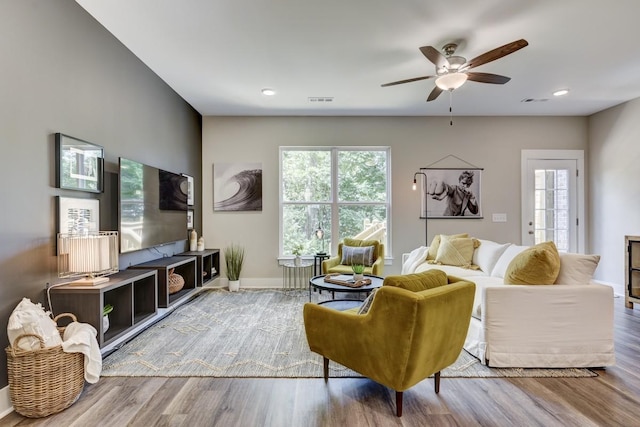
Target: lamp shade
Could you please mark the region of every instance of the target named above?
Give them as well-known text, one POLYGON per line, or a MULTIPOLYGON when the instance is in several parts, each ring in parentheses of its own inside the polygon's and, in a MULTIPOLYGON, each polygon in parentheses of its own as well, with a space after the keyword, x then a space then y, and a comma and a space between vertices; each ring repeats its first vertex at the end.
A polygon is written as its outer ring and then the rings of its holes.
MULTIPOLYGON (((119 270, 118 261, 118 232, 95 232, 79 234, 58 234, 58 274, 60 278, 88 277, 92 279, 115 273, 119 270)), ((109 280, 105 278, 97 282, 103 282, 109 280)), ((95 280, 91 280, 91 284, 97 284, 95 280)))
POLYGON ((445 74, 437 78, 435 82, 436 86, 443 90, 454 90, 458 88, 463 85, 466 81, 468 77, 466 73, 455 72, 451 73, 445 74))

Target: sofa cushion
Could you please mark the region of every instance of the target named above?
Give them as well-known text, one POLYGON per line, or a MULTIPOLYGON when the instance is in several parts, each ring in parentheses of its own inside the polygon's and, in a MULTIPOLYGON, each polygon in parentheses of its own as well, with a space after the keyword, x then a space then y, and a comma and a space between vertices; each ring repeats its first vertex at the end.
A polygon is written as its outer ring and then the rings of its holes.
POLYGON ((340 264, 346 265, 361 264, 368 267, 372 265, 374 261, 374 246, 370 246, 356 247, 343 245, 342 250, 342 256, 340 264))
POLYGON ((516 255, 510 263, 505 273, 504 280, 504 284, 544 285, 554 285, 560 269, 560 257, 556 247, 552 240, 538 244, 527 249, 516 255))
POLYGON ((495 277, 504 278, 506 270, 513 258, 521 252, 530 247, 528 246, 519 246, 514 244, 510 244, 505 250, 496 263, 490 275, 495 277))
POLYGON ((570 253, 560 253, 560 270, 555 282, 557 284, 578 285, 589 284, 598 265, 600 259, 600 255, 590 255, 570 253))
MULTIPOLYGON (((441 240, 442 235, 438 234, 434 236, 429 248, 427 256, 427 260, 435 260, 437 255, 441 240)), ((468 233, 462 233, 460 234, 449 235, 448 237, 455 238, 465 238, 469 237, 468 233)))
POLYGON ((424 272, 405 275, 388 276, 384 279, 383 286, 393 286, 405 289, 414 292, 419 292, 441 286, 447 285, 448 281, 446 273, 443 270, 433 269, 424 272))
POLYGON ((475 270, 461 267, 446 265, 440 265, 427 262, 423 262, 415 269, 414 273, 418 273, 434 269, 442 270, 449 276, 453 276, 465 279, 466 280, 473 281, 473 278, 485 276, 485 273, 479 270, 475 270))
POLYGON ((470 268, 472 263, 474 251, 476 247, 479 243, 477 239, 471 238, 460 238, 442 235, 441 238, 440 243, 436 257, 435 262, 439 264, 450 265, 470 268))
POLYGON ((493 241, 479 239, 480 244, 473 253, 473 264, 476 265, 487 275, 491 274, 499 258, 510 245, 510 243, 500 244, 493 241))

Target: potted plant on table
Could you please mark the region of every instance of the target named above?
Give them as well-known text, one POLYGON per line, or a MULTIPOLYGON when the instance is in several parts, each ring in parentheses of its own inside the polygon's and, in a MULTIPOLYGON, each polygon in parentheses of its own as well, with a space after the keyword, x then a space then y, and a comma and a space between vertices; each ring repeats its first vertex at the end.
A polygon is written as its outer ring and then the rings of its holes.
POLYGON ((292 253, 294 256, 294 265, 296 266, 300 266, 301 264, 301 255, 304 249, 303 245, 301 244, 297 244, 293 246, 292 253))
POLYGON ((243 265, 245 252, 243 247, 239 245, 233 244, 224 249, 224 253, 228 279, 229 281, 229 291, 234 292, 238 291, 240 286, 240 275, 243 265))
POLYGON ((353 278, 354 281, 356 282, 364 279, 364 272, 365 266, 362 264, 352 264, 352 269, 354 273, 353 278))

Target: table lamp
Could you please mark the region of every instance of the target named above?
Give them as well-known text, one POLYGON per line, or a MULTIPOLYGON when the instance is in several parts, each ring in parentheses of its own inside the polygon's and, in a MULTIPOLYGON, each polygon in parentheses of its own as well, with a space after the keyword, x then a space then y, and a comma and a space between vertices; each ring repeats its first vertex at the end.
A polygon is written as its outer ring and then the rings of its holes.
POLYGON ((118 257, 118 233, 114 230, 104 232, 87 232, 79 234, 58 234, 58 277, 63 278, 81 278, 68 283, 78 285, 96 285, 109 281, 108 275, 119 272, 118 257))

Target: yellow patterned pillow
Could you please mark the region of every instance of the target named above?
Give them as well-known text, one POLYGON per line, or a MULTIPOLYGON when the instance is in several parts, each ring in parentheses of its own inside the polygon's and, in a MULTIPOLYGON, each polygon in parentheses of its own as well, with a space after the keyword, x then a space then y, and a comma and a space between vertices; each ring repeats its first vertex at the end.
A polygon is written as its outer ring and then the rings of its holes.
POLYGON ((555 282, 560 270, 560 257, 556 247, 552 241, 541 243, 527 249, 515 256, 507 268, 504 278, 504 284, 544 285, 551 285, 555 282))
POLYGON ((475 248, 478 247, 480 242, 476 239, 467 237, 455 237, 442 235, 437 254, 435 259, 435 263, 439 264, 464 267, 469 268, 471 267, 475 248))
POLYGON ((438 252, 442 237, 457 238, 467 238, 469 237, 468 233, 460 233, 462 234, 447 235, 443 235, 439 234, 435 235, 429 247, 429 249, 426 260, 435 260, 438 252))

